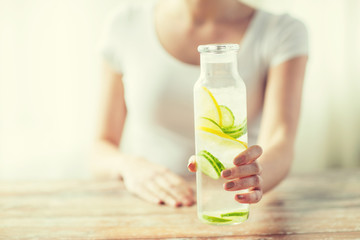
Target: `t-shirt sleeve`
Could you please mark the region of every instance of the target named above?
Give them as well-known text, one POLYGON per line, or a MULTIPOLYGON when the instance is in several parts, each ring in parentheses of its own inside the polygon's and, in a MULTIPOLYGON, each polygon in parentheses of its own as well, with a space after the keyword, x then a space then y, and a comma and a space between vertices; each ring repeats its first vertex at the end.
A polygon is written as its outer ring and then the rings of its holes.
POLYGON ((128 10, 129 10, 126 6, 122 6, 116 10, 106 19, 104 27, 102 33, 100 37, 99 46, 99 51, 102 58, 115 69, 118 73, 123 73, 123 59, 124 51, 121 46, 124 46, 125 39, 125 35, 122 33, 125 33, 128 21, 128 10))
POLYGON ((306 27, 302 22, 287 15, 284 15, 281 21, 277 27, 279 29, 273 37, 273 45, 270 58, 270 66, 275 66, 280 64, 295 57, 300 56, 308 56, 308 33, 306 27))

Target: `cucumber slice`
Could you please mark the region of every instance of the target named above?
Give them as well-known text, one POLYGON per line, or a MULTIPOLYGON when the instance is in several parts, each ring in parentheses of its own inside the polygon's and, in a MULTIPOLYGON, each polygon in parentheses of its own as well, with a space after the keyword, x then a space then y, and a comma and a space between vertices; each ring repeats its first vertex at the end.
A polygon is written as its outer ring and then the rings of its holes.
POLYGON ((202 218, 207 221, 211 223, 222 223, 232 221, 232 219, 227 219, 216 217, 211 216, 207 215, 202 215, 202 218))
POLYGON ((222 128, 222 131, 226 134, 236 139, 243 135, 247 133, 247 123, 246 119, 239 125, 233 126, 229 128, 222 128))
POLYGON ((221 173, 225 168, 223 164, 215 157, 210 153, 208 151, 202 150, 204 151, 199 152, 196 161, 199 168, 204 174, 212 178, 213 179, 219 179, 221 175, 221 173))
POLYGON ((211 158, 214 163, 216 164, 216 168, 218 169, 219 176, 220 176, 222 171, 226 169, 225 168, 223 164, 218 159, 209 152, 204 150, 203 152, 209 157, 207 158, 211 158))
POLYGON ((221 127, 224 128, 228 128, 232 127, 234 123, 234 119, 235 119, 233 114, 231 110, 227 107, 223 105, 219 105, 220 109, 222 118, 222 123, 221 127))
POLYGON ((240 137, 246 133, 247 131, 246 125, 244 128, 241 128, 237 131, 229 133, 227 133, 228 135, 236 139, 240 137))
POLYGON ((249 214, 248 210, 247 212, 232 212, 221 214, 219 215, 222 217, 247 217, 249 214))
POLYGON ((196 159, 197 166, 200 168, 198 169, 202 171, 201 172, 210 177, 213 179, 219 179, 219 174, 215 165, 212 161, 212 160, 202 155, 198 155, 196 159))

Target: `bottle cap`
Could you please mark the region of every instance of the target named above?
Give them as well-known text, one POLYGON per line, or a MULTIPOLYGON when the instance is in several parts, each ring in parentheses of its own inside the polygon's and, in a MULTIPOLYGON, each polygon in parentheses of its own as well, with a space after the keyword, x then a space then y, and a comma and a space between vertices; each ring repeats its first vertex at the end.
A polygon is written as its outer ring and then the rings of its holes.
POLYGON ((238 51, 239 49, 239 45, 237 44, 209 44, 207 45, 199 45, 198 48, 198 52, 203 53, 213 53, 217 54, 226 52, 231 51, 238 51))

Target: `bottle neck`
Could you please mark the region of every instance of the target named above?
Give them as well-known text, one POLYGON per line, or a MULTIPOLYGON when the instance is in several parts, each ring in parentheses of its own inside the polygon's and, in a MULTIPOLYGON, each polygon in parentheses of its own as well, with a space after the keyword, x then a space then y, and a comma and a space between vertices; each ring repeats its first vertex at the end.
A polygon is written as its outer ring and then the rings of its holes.
POLYGON ((201 53, 200 57, 201 73, 201 77, 209 80, 217 78, 230 78, 234 79, 238 77, 237 52, 233 51, 234 52, 229 52, 216 54, 208 53, 201 53))

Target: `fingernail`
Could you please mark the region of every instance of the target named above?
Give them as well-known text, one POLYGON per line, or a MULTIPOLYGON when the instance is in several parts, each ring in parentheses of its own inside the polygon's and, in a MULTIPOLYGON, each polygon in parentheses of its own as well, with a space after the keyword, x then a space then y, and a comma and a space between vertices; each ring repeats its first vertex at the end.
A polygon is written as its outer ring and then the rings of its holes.
POLYGON ((184 206, 188 206, 192 203, 188 200, 183 200, 183 204, 184 206))
POLYGON ((240 165, 244 163, 246 159, 247 158, 243 155, 239 157, 238 157, 234 160, 234 164, 236 165, 240 165))
POLYGON ((225 185, 226 188, 229 189, 233 188, 235 186, 234 182, 227 182, 225 185))
POLYGON ((231 170, 225 170, 222 172, 222 176, 225 177, 229 177, 231 174, 231 170))
POLYGON ((235 196, 238 197, 236 198, 240 200, 245 198, 244 197, 244 196, 239 194, 235 196))
POLYGON ((190 206, 194 204, 194 201, 192 200, 188 200, 188 199, 184 201, 184 205, 186 206, 190 206))

